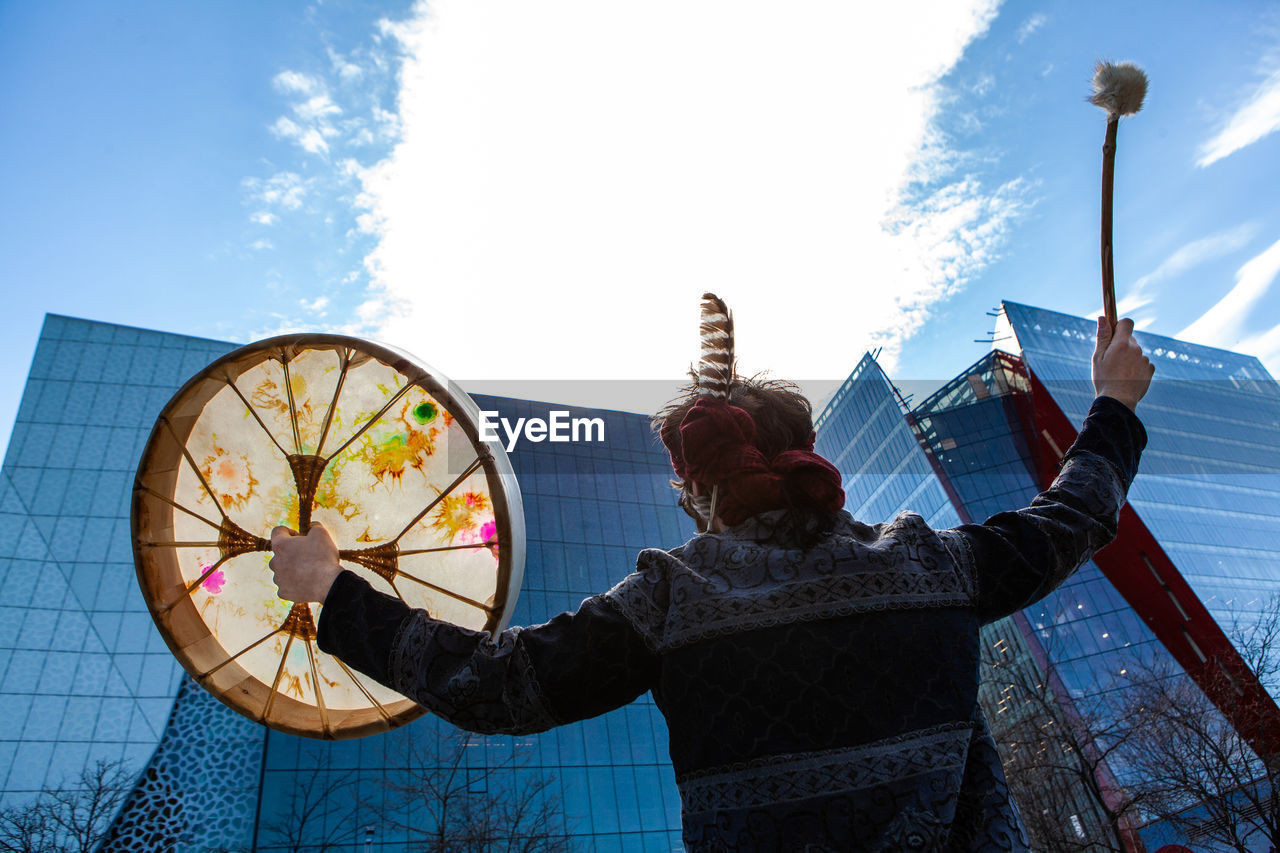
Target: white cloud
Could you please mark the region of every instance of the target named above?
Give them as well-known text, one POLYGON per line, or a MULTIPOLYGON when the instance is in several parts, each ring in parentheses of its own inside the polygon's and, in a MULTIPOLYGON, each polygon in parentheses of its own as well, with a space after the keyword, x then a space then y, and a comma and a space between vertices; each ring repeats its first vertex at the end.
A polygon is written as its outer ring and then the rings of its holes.
POLYGON ((362 76, 363 72, 361 66, 351 61, 330 47, 327 52, 334 71, 341 78, 345 80, 353 80, 362 76))
POLYGON ((264 239, 259 239, 250 244, 250 248, 257 251, 268 250, 276 248, 271 240, 263 238, 264 239))
POLYGON ((1231 290, 1199 318, 1178 333, 1175 337, 1198 343, 1233 350, 1241 338, 1254 306, 1267 292, 1280 272, 1280 239, 1267 249, 1244 264, 1236 273, 1236 283, 1231 290))
POLYGON ((291 119, 287 117, 281 116, 271 127, 272 132, 279 137, 294 138, 301 136, 303 128, 291 119))
POLYGON ((1280 70, 1269 76, 1235 112, 1229 117, 1220 131, 1201 146, 1197 166, 1206 167, 1267 136, 1280 128, 1280 70))
MULTIPOLYGON (((266 179, 250 177, 243 180, 242 185, 249 193, 252 199, 262 204, 292 210, 300 208, 307 191, 307 183, 295 172, 279 172, 266 179)), ((254 221, 270 224, 259 218, 265 215, 275 221, 273 214, 260 212, 254 215, 254 221)))
POLYGON ((1280 377, 1280 323, 1268 330, 1241 340, 1235 349, 1239 352, 1255 355, 1264 365, 1273 377, 1280 377))
MULTIPOLYGON (((278 114, 263 130, 288 144, 275 146, 265 161, 275 174, 242 178, 241 186, 247 215, 254 226, 272 227, 271 240, 259 239, 248 247, 262 251, 286 238, 290 246, 324 243, 341 260, 342 270, 316 268, 303 278, 312 282, 311 290, 344 287, 344 303, 362 300, 366 280, 344 281, 345 272, 360 262, 370 239, 354 228, 352 203, 359 191, 359 165, 353 154, 367 161, 387 154, 398 135, 398 117, 384 108, 395 92, 394 68, 387 58, 395 56, 395 45, 380 43, 381 34, 371 34, 369 39, 342 55, 330 47, 302 69, 283 70, 269 80, 278 100, 278 114)), ((270 286, 282 292, 301 289, 279 278, 270 286)), ((321 306, 306 319, 313 324, 325 309, 321 306)), ((298 319, 280 316, 281 329, 298 319)), ((276 263, 292 264, 293 251, 276 263)), ((368 333, 369 329, 342 328, 346 331, 368 333)), ((265 236, 260 228, 248 240, 265 236)))
POLYGON ((330 299, 326 296, 321 296, 309 301, 305 299, 299 301, 300 306, 306 310, 313 313, 317 312, 323 314, 324 310, 330 303, 330 299))
POLYGON ((1238 250, 1247 244, 1256 235, 1257 227, 1252 223, 1244 224, 1195 240, 1179 248, 1166 258, 1156 269, 1137 279, 1129 290, 1118 294, 1117 309, 1121 315, 1127 315, 1152 303, 1156 296, 1156 286, 1162 282, 1179 276, 1198 265, 1238 250))
POLYGON ((287 70, 276 75, 272 83, 278 91, 287 94, 295 94, 310 95, 322 89, 321 83, 313 77, 296 71, 287 70))
POLYGON ((405 49, 399 104, 401 140, 390 157, 361 172, 361 226, 378 240, 365 262, 376 286, 360 309, 359 320, 460 379, 564 376, 626 378, 679 376, 696 353, 696 309, 702 290, 717 290, 736 311, 742 369, 803 378, 842 374, 864 349, 883 344, 886 367, 936 302, 953 293, 994 258, 1010 224, 1026 206, 1027 184, 1015 180, 994 189, 953 168, 964 163, 940 145, 930 123, 940 110, 939 80, 994 17, 995 2, 940 2, 928 11, 898 3, 864 8, 838 2, 800 6, 659 2, 632 5, 565 0, 537 4, 440 0, 408 22, 383 26, 405 49))
POLYGON ((298 140, 299 145, 305 150, 314 154, 323 155, 328 153, 329 147, 323 136, 321 131, 315 128, 309 128, 298 140))
POLYGON ((341 109, 331 100, 327 94, 321 94, 310 97, 306 101, 293 105, 293 111, 304 121, 314 122, 324 120, 331 116, 341 114, 341 109))
POLYGON ((385 140, 391 140, 397 138, 400 132, 400 123, 399 116, 394 113, 375 106, 372 113, 374 123, 378 130, 379 137, 385 140))
POLYGON ((278 137, 283 138, 300 138, 304 131, 301 126, 288 117, 282 116, 271 126, 272 133, 278 137))
POLYGON ((1023 43, 1047 22, 1047 17, 1043 14, 1037 13, 1029 18, 1021 24, 1016 34, 1017 42, 1023 43))
MULTIPOLYGON (((279 138, 291 141, 309 153, 320 156, 328 156, 330 149, 329 140, 342 135, 332 120, 344 111, 333 101, 324 82, 315 77, 295 71, 286 71, 277 75, 273 81, 275 88, 282 93, 299 97, 291 105, 293 116, 280 116, 270 127, 271 132, 279 138)), ((361 119, 355 119, 346 123, 347 127, 358 135, 365 122, 361 119)))
POLYGON ((955 292, 993 261, 1010 225, 1026 211, 1028 188, 1024 179, 1015 179, 988 193, 972 179, 963 179, 944 186, 927 196, 901 208, 892 231, 897 239, 895 249, 899 252, 900 280, 911 285, 895 294, 892 306, 894 323, 873 333, 873 345, 884 348, 878 360, 890 370, 895 365, 903 344, 927 320, 932 305, 955 292))
POLYGON ((296 123, 287 117, 281 116, 271 127, 271 132, 280 138, 293 140, 305 150, 313 154, 326 155, 330 149, 320 128, 314 127, 305 127, 296 123))
POLYGON ((310 321, 288 316, 277 312, 272 312, 267 316, 271 317, 271 322, 261 324, 246 335, 249 340, 261 340, 282 335, 312 332, 316 331, 315 324, 310 321))

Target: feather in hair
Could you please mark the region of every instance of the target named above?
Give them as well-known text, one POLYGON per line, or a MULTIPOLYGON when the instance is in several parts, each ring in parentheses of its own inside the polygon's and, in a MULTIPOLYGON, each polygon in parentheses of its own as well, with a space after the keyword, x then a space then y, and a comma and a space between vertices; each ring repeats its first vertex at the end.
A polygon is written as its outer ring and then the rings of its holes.
POLYGON ((727 399, 734 379, 734 349, 732 317, 724 301, 710 292, 702 294, 700 333, 701 344, 697 383, 699 395, 716 399, 727 399))

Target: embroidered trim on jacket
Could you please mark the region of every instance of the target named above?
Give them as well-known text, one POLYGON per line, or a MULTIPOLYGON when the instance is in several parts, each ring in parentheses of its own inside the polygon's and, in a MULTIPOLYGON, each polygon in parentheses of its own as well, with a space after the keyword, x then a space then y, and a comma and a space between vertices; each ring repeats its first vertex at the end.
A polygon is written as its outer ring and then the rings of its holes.
POLYGON ((970 722, 957 722, 905 734, 860 746, 807 753, 778 755, 691 774, 677 781, 685 811, 694 814, 712 811, 746 808, 858 790, 927 773, 942 772, 955 777, 952 787, 958 788, 973 728, 970 722))
POLYGON ((438 628, 445 624, 415 613, 401 626, 390 661, 390 676, 396 690, 465 729, 486 734, 512 734, 544 731, 561 723, 550 711, 527 653, 519 638, 519 628, 503 632, 496 644, 486 638, 473 655, 469 648, 462 654, 452 653, 434 638, 438 628), (473 701, 482 683, 493 675, 482 671, 490 667, 505 667, 519 674, 506 680, 501 703, 483 703, 473 701), (450 663, 463 664, 447 679, 432 679, 433 673, 451 672, 450 663), (423 665, 423 661, 435 662, 439 666, 423 665))
POLYGON ((674 551, 645 550, 639 557, 636 571, 603 595, 630 621, 652 652, 666 652, 707 638, 799 622, 838 618, 861 612, 932 607, 963 607, 973 604, 973 572, 962 569, 947 543, 916 514, 904 512, 889 524, 870 527, 856 523, 847 513, 838 514, 833 531, 807 551, 783 549, 739 535, 757 533, 776 513, 765 513, 723 534, 697 537, 674 551))
POLYGON ((861 612, 928 607, 965 606, 971 604, 971 598, 959 575, 954 573, 923 573, 897 569, 884 572, 861 572, 808 581, 801 581, 754 594, 733 594, 693 601, 670 612, 665 627, 663 649, 670 650, 710 637, 803 621, 812 621, 845 616, 861 612))

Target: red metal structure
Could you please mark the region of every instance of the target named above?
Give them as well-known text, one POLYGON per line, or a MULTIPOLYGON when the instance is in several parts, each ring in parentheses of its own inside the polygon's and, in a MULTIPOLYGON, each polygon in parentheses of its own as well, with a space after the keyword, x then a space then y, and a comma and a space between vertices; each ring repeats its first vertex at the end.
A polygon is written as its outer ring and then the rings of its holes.
MULTIPOLYGON (((1271 768, 1280 764, 1280 709, 1131 505, 1122 507, 1116 539, 1092 557, 1100 571, 1255 753, 1271 768)), ((977 400, 1004 395, 1009 402, 1005 410, 1016 441, 1025 445, 1032 473, 1040 489, 1047 488, 1060 471, 1062 456, 1077 438, 1076 429, 1043 384, 1020 357, 1001 351, 991 352, 991 389, 977 371, 966 377, 977 400)), ((1068 723, 1084 725, 1074 703, 1024 613, 1013 619, 1039 669, 1047 676, 1049 686, 1068 723)), ((967 523, 972 521, 915 415, 906 418, 960 517, 967 523)), ((1120 809, 1126 796, 1104 760, 1095 762, 1098 785, 1109 809, 1120 809)), ((1132 822, 1122 818, 1120 829, 1127 850, 1139 853, 1145 848, 1132 822)), ((1085 731, 1085 749, 1093 745, 1085 731)))
MULTIPOLYGON (((1280 756, 1280 709, 1132 507, 1126 504, 1122 510, 1116 539, 1092 558, 1106 577, 1170 653, 1268 767, 1280 756)), ((1009 357, 1018 363, 1030 385, 1029 395, 1017 394, 1017 407, 1032 448, 1041 487, 1047 487, 1056 475, 1064 451, 1074 442, 1077 431, 1037 377, 1019 360, 1009 357)))

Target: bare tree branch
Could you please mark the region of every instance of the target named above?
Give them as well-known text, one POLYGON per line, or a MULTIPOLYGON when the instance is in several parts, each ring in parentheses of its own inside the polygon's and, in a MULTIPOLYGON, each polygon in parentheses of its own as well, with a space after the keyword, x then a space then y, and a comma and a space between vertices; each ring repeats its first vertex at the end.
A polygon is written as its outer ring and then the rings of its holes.
MULTIPOLYGON (((1135 712, 1130 759, 1139 773, 1149 813, 1183 833, 1189 842, 1215 842, 1235 850, 1248 851, 1250 839, 1262 839, 1280 848, 1280 779, 1269 769, 1195 684, 1165 668, 1142 673, 1129 696, 1135 712)), ((1277 633, 1280 628, 1280 610, 1271 607, 1236 640, 1238 649, 1259 672, 1274 671, 1277 633)))
MULTIPOLYGON (((1139 800, 1116 784, 1109 766, 1115 752, 1123 747, 1127 721, 1124 711, 1096 702, 1089 708, 1071 700, 1053 671, 1043 672, 1016 626, 1008 623, 1008 631, 983 631, 983 691, 988 701, 990 722, 1001 756, 1011 795, 1018 805, 1035 850, 1050 853, 1076 853, 1087 850, 1123 853, 1131 849, 1139 800)), ((1055 659, 1052 648, 1045 648, 1047 659, 1055 659)))
POLYGON ((357 824, 358 804, 355 792, 357 773, 353 770, 338 772, 330 771, 323 753, 313 752, 310 763, 293 776, 285 807, 262 824, 266 846, 290 853, 309 851, 321 853, 354 843, 358 830, 357 824))
POLYGON ((7 808, 0 812, 0 851, 7 853, 42 853, 61 850, 53 824, 49 814, 48 803, 41 799, 26 806, 7 808))
POLYGON ((24 853, 94 853, 106 835, 124 800, 133 787, 135 776, 124 769, 120 761, 99 761, 93 766, 83 770, 76 783, 64 783, 56 788, 43 790, 34 800, 23 806, 9 808, 0 813, 0 851, 20 851, 24 853))
POLYGON ((552 793, 552 779, 527 771, 515 757, 491 764, 487 759, 468 761, 468 751, 484 750, 490 739, 460 732, 440 738, 418 738, 387 771, 382 800, 363 804, 377 814, 382 825, 405 833, 410 840, 409 849, 427 852, 490 853, 497 850, 512 853, 561 853, 570 849, 564 828, 562 803, 552 793))

